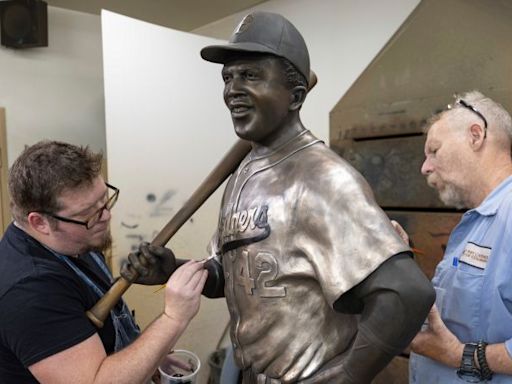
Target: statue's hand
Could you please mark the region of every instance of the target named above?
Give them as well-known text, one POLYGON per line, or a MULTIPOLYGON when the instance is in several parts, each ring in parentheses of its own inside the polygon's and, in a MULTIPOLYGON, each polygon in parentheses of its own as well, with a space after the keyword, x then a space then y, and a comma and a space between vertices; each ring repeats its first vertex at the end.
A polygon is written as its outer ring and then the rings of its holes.
POLYGON ((139 251, 128 254, 128 260, 123 261, 120 271, 121 276, 132 283, 147 285, 154 285, 165 284, 176 268, 176 260, 172 251, 164 247, 160 247, 151 245, 146 242, 142 242, 139 247, 139 251))

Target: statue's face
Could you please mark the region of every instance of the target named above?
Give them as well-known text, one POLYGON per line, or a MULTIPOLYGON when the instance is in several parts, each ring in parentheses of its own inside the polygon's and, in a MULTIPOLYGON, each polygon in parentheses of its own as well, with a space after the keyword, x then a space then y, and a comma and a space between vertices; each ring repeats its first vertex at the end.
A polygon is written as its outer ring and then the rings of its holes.
POLYGON ((225 64, 222 73, 225 85, 224 92, 224 99, 227 106, 230 111, 236 134, 243 139, 263 144, 271 144, 274 138, 278 136, 280 132, 286 129, 290 110, 290 104, 293 98, 292 93, 286 86, 284 72, 278 59, 271 56, 263 56, 252 58, 242 58, 225 64))

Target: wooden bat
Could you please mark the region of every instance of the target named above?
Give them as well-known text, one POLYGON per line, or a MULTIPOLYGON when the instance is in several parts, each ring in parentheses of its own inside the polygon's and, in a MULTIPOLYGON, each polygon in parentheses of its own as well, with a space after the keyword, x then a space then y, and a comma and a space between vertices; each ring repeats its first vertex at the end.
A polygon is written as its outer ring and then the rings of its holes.
MULTIPOLYGON (((251 147, 249 141, 239 140, 235 144, 221 160, 185 203, 181 209, 177 212, 152 241, 150 245, 159 246, 164 246, 171 238, 195 212, 237 168, 241 162, 250 151, 251 147)), ((111 311, 132 283, 122 277, 121 276, 100 299, 86 314, 90 321, 98 328, 102 328, 105 320, 111 311)), ((311 70, 308 89, 308 93, 317 83, 317 78, 315 73, 311 70)), ((134 280, 138 277, 134 275, 134 280)))

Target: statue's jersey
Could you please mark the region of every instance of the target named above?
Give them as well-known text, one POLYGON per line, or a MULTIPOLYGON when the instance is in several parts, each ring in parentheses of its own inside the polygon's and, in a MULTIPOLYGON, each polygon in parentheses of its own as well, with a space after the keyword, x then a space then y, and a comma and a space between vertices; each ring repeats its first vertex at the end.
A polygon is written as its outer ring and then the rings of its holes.
POLYGON ((363 280, 383 262, 391 256, 409 249, 396 234, 385 214, 375 203, 371 190, 361 175, 306 130, 268 156, 252 158, 250 153, 230 179, 224 193, 218 230, 211 247, 224 267, 225 293, 231 317, 231 336, 238 365, 246 370, 285 382, 328 382, 314 377, 323 369, 336 364, 336 359, 347 350, 355 335, 357 327, 357 316, 339 313, 333 310, 333 303, 343 294, 363 280))

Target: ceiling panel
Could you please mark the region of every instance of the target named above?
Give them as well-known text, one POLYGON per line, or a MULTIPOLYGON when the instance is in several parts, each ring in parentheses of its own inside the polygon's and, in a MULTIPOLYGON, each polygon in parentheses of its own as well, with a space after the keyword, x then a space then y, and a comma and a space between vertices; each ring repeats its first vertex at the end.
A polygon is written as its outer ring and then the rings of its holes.
POLYGON ((83 12, 95 14, 100 14, 102 8, 131 17, 179 30, 189 31, 235 13, 242 11, 264 2, 264 0, 169 0, 50 0, 45 0, 49 6, 58 7, 83 12))

